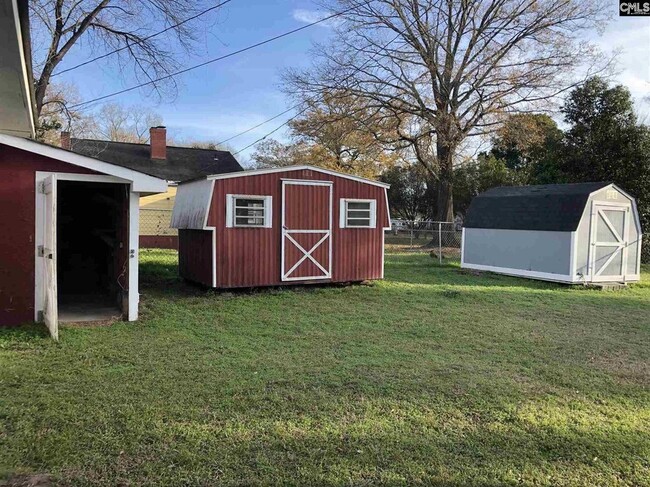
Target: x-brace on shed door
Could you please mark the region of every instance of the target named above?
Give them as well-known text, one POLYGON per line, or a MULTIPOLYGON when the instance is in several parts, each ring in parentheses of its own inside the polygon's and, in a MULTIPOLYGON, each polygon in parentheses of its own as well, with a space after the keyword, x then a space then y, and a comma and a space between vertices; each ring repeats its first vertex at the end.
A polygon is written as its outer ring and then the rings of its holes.
POLYGON ((630 205, 601 204, 594 201, 592 210, 591 245, 591 265, 592 281, 624 281, 627 267, 628 236, 630 221, 630 205))
POLYGON ((327 181, 301 180, 282 180, 282 186, 281 281, 320 280, 331 279, 332 241, 332 214, 333 194, 332 183, 327 181))

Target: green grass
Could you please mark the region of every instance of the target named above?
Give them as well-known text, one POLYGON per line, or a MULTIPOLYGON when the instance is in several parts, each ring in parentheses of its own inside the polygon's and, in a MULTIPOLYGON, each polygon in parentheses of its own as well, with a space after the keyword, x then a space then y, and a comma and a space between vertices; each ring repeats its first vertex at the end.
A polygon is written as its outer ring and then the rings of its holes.
POLYGON ((645 283, 620 292, 601 292, 486 274, 477 277, 453 267, 438 267, 428 255, 388 256, 385 281, 369 286, 301 288, 243 293, 217 293, 185 285, 152 258, 143 265, 142 320, 95 328, 63 328, 59 344, 46 338, 41 327, 0 331, 0 475, 47 473, 60 485, 447 485, 650 486, 650 269, 645 269, 645 283))

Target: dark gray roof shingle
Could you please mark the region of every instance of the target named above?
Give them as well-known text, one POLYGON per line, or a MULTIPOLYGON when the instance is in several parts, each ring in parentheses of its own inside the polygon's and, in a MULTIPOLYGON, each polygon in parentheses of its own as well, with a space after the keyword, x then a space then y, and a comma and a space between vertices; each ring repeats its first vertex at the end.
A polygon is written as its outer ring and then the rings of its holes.
POLYGON ((568 232, 576 230, 590 194, 610 184, 606 182, 593 182, 591 183, 559 184, 507 187, 497 187, 480 194, 473 199, 468 210, 464 224, 465 228, 482 228, 547 231, 563 231, 568 232))
POLYGON ((243 169, 230 152, 218 150, 167 146, 167 160, 151 160, 150 155, 150 149, 148 144, 141 144, 117 142, 89 139, 71 139, 72 151, 80 154, 98 159, 108 163, 125 167, 169 181, 179 182, 203 177, 209 175, 242 171, 243 169))

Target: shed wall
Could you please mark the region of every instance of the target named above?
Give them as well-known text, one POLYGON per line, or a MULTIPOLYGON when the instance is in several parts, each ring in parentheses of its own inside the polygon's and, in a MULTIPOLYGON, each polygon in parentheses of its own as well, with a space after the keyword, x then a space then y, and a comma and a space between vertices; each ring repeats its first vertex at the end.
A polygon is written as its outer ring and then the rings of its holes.
POLYGON ((34 321, 35 268, 35 203, 36 198, 35 171, 42 171, 85 174, 93 174, 93 171, 8 146, 0 145, 0 208, 5 209, 0 220, 0 326, 16 325, 21 323, 34 321))
POLYGON ((179 232, 178 245, 179 243, 179 273, 184 278, 211 287, 213 284, 213 231, 205 230, 181 229, 179 232))
POLYGON ((207 225, 216 227, 217 287, 249 287, 287 284, 281 280, 281 239, 282 179, 293 179, 327 181, 333 181, 332 241, 333 245, 332 268, 332 282, 358 281, 383 278, 383 228, 389 225, 385 188, 309 170, 299 170, 216 180, 207 225), (273 200, 272 228, 226 228, 226 211, 225 206, 227 194, 238 194, 272 196, 273 200), (341 198, 375 199, 377 203, 377 224, 375 229, 339 228, 339 210, 341 198))
POLYGON ((463 253, 464 264, 470 264, 563 275, 570 275, 571 241, 571 232, 563 232, 490 229, 466 228, 463 253))
POLYGON ((627 250, 628 250, 626 274, 631 275, 637 274, 637 269, 639 257, 638 250, 638 243, 642 235, 638 227, 637 217, 634 213, 634 207, 632 200, 623 193, 612 187, 608 187, 594 193, 589 199, 587 203, 576 233, 576 272, 577 276, 586 275, 590 272, 588 264, 592 218, 591 213, 593 202, 607 204, 627 203, 632 205, 631 210, 627 250))

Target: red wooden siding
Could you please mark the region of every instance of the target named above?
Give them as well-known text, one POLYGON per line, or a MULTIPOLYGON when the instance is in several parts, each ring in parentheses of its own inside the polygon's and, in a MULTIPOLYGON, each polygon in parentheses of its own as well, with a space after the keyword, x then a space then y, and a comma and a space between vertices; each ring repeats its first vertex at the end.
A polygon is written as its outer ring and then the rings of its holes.
POLYGON ((213 232, 209 230, 192 230, 184 229, 179 231, 178 239, 179 249, 179 273, 183 278, 212 287, 213 283, 213 267, 212 263, 213 259, 213 232))
POLYGON ((14 325, 34 320, 35 254, 35 171, 42 171, 89 174, 94 172, 83 168, 0 144, 0 206, 2 213, 0 220, 0 326, 14 325))
MULTIPOLYGON (((383 266, 383 227, 388 226, 388 212, 384 188, 340 177, 309 170, 300 170, 230 178, 216 180, 207 225, 216 227, 217 287, 250 287, 289 284, 281 279, 281 255, 282 179, 328 181, 333 182, 332 223, 332 282, 358 281, 381 278, 383 266), (273 196, 272 228, 226 228, 226 214, 225 203, 227 194, 258 195, 273 196), (339 228, 339 204, 341 198, 375 199, 377 203, 377 223, 375 229, 339 228)), ((325 204, 324 196, 317 192, 318 202, 310 206, 303 188, 291 191, 299 203, 292 203, 288 215, 290 219, 309 220, 314 225, 322 223, 321 203, 325 204)), ((299 270, 299 275, 307 275, 311 272, 315 272, 313 264, 309 263, 299 270)), ((318 260, 328 258, 323 254, 328 246, 324 246, 313 253, 318 260)), ((298 248, 287 252, 289 258, 297 259, 298 248)), ((312 237, 302 237, 305 247, 314 242, 312 237)))
POLYGON ((159 249, 171 249, 178 250, 178 235, 140 235, 139 240, 140 248, 159 249))

